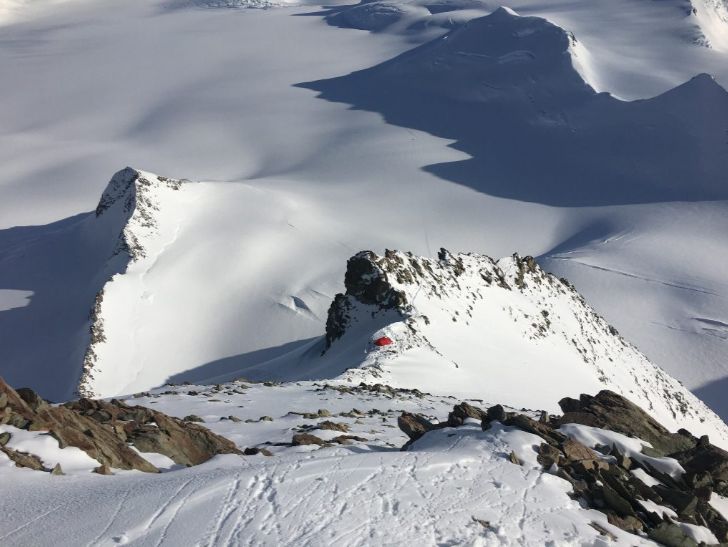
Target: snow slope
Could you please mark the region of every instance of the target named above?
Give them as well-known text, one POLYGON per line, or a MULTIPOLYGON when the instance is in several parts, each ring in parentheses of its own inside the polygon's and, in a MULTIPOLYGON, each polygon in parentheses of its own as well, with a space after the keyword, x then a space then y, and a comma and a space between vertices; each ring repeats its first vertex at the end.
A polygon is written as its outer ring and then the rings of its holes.
MULTIPOLYGON (((269 10, 171 9, 167 2, 79 0, 43 6, 3 28, 0 71, 14 76, 3 82, 0 195, 0 272, 0 353, 4 375, 17 385, 32 384, 54 400, 71 396, 81 370, 89 311, 108 276, 107 263, 118 241, 96 230, 94 215, 72 216, 94 208, 111 172, 128 163, 168 175, 221 182, 187 186, 192 201, 175 244, 163 249, 149 278, 158 280, 145 297, 182 304, 160 313, 146 311, 141 291, 118 314, 140 313, 157 325, 113 326, 120 339, 136 338, 153 353, 130 356, 157 384, 178 371, 202 378, 267 360, 322 332, 328 302, 340 288, 345 260, 360 249, 405 248, 429 257, 438 246, 505 257, 514 251, 537 256, 551 269, 568 276, 607 319, 649 356, 724 413, 726 286, 720 274, 726 263, 725 208, 720 181, 699 191, 691 182, 670 187, 673 198, 695 201, 666 203, 658 190, 647 199, 635 188, 626 188, 615 207, 593 199, 590 206, 568 207, 570 191, 547 193, 533 181, 521 180, 509 190, 528 202, 495 197, 476 169, 455 185, 447 169, 436 172, 424 166, 482 163, 488 150, 475 146, 464 153, 448 146, 453 140, 385 122, 380 115, 321 100, 297 83, 327 80, 380 64, 471 19, 488 15, 497 5, 443 2, 426 9, 412 3, 412 21, 376 34, 328 26, 317 6, 269 10), (196 290, 162 281, 180 281, 184 273, 196 290), (171 318, 188 336, 162 326, 171 318), (543 206, 544 195, 558 206, 543 206)), ((726 59, 720 48, 694 44, 693 17, 673 2, 511 3, 521 16, 542 16, 574 35, 577 73, 593 88, 624 98, 649 98, 689 81, 698 73, 711 73, 725 86, 726 59)), ((721 90, 704 77, 660 98, 614 106, 612 111, 658 109, 689 138, 697 120, 672 118, 681 105, 663 104, 678 94, 697 110, 712 103, 701 94, 721 96, 721 90)), ((715 144, 711 162, 722 161, 716 135, 722 118, 713 115, 714 127, 691 142, 715 144)), ((455 120, 447 103, 440 108, 417 113, 423 119, 455 120)), ((131 371, 109 381, 116 389, 141 389, 131 371)), ((452 129, 456 138, 476 132, 470 118, 452 129)), ((406 99, 421 105, 425 88, 414 86, 406 99)), ((635 165, 649 175, 651 162, 637 157, 635 165)), ((511 160, 528 170, 524 152, 511 160)), ((693 155, 693 172, 699 172, 700 155, 693 155)), ((560 120, 552 113, 540 122, 560 120)))

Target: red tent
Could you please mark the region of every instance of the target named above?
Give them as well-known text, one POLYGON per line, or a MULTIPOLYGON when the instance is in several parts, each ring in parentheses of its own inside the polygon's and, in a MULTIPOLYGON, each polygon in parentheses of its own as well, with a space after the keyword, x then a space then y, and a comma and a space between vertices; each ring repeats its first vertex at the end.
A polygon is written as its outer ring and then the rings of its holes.
POLYGON ((375 339, 374 344, 379 347, 386 346, 392 344, 393 342, 389 337, 385 336, 375 339))

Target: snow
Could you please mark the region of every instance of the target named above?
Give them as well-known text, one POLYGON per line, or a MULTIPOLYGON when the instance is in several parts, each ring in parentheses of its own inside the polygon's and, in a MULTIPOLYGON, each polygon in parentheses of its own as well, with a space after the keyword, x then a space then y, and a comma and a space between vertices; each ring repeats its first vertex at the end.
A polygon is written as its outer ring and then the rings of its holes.
POLYGON ((717 544, 718 541, 713 533, 705 527, 686 523, 680 523, 679 525, 685 533, 695 541, 699 543, 702 542, 706 544, 717 544))
POLYGON ((710 505, 724 517, 728 519, 728 499, 724 497, 717 494, 712 494, 709 501, 710 505))
MULTIPOLYGON (((356 342, 318 361, 327 308, 342 284, 346 258, 363 249, 399 248, 430 257, 438 246, 499 256, 532 254, 550 269, 571 279, 596 309, 637 347, 726 417, 726 247, 725 132, 728 38, 725 1, 693 0, 694 14, 681 2, 514 1, 490 18, 498 3, 467 0, 366 2, 359 5, 220 0, 0 0, 0 72, 4 77, 0 120, 0 374, 15 386, 30 385, 56 401, 71 398, 82 379, 103 395, 146 390, 167 381, 227 379, 241 369, 257 377, 334 378, 351 364, 350 380, 375 380, 370 339, 377 332, 403 339, 402 317, 380 315, 357 335, 356 342), (125 165, 138 166, 154 185, 139 208, 91 214, 112 173, 125 165), (103 335, 89 354, 89 315, 102 288, 103 335), (482 105, 505 98, 518 125, 481 116, 482 105), (152 173, 194 180, 175 189, 152 173), (126 254, 135 237, 144 252, 126 254)), ((559 397, 600 389, 604 384, 556 337, 523 343, 530 323, 518 314, 540 311, 539 297, 507 298, 493 290, 493 306, 477 307, 472 328, 428 330, 439 356, 425 345, 394 353, 381 374, 402 387, 426 386, 439 395, 407 401, 323 394, 309 383, 253 387, 220 402, 181 393, 137 400, 177 415, 200 414, 210 427, 244 447, 289 440, 292 430, 308 423, 295 413, 327 407, 336 412, 386 408, 351 425, 368 442, 322 449, 271 447, 275 457, 219 457, 197 468, 178 470, 160 455, 148 456, 168 471, 156 477, 124 472, 107 478, 89 474, 89 459, 41 434, 15 431, 11 443, 39 450, 48 466, 60 461, 69 478, 19 471, 0 458, 0 541, 3 545, 240 543, 361 544, 429 542, 482 545, 606 543, 588 523, 596 521, 627 545, 647 541, 612 528, 601 513, 583 510, 567 496, 566 483, 534 468, 532 437, 502 427, 483 433, 474 425, 425 437, 408 452, 397 451, 405 440, 392 421, 403 408, 442 418, 455 401, 444 394, 552 409, 559 397), (253 420, 269 414, 275 420, 243 424, 220 418, 230 415, 253 420), (454 339, 463 332, 473 351, 467 355, 454 339), (515 466, 506 460, 512 450, 527 465, 515 466)), ((686 426, 720 444, 721 422, 678 419, 657 399, 655 414, 670 427, 686 426)), ((570 432, 584 442, 615 443, 639 459, 639 442, 577 427, 570 432)), ((419 310, 451 321, 444 308, 423 297, 419 310)), ((624 393, 631 378, 620 363, 610 381, 624 393)), ((649 461, 675 475, 681 472, 672 461, 649 461)), ((693 400, 690 407, 702 417, 711 416, 693 400)), ((712 541, 703 529, 693 528, 694 537, 712 541)), ((458 298, 447 303, 464 313, 458 298)), ((665 378, 674 394, 683 389, 665 378)))
POLYGON ((662 484, 661 482, 650 475, 640 468, 636 468, 631 470, 630 469, 630 473, 641 481, 648 486, 653 486, 657 485, 662 484))
POLYGON ((642 454, 643 445, 651 448, 651 444, 640 439, 628 437, 619 433, 579 424, 563 424, 559 431, 585 445, 592 448, 599 446, 614 446, 624 455, 642 463, 646 463, 658 471, 677 479, 686 472, 676 459, 667 457, 653 457, 642 454))
MULTIPOLYGON (((111 173, 127 163, 169 176, 214 181, 182 192, 189 204, 166 199, 161 237, 151 290, 142 287, 141 273, 129 272, 129 287, 109 297, 118 309, 109 323, 118 351, 134 365, 97 381, 118 390, 146 389, 182 372, 195 380, 267 360, 321 334, 329 300, 340 288, 345 259, 360 249, 403 248, 428 256, 439 246, 503 256, 515 251, 539 256, 548 267, 571 278, 603 315, 652 359, 697 392, 725 417, 723 390, 726 287, 717 264, 725 254, 724 201, 631 204, 593 207, 557 207, 496 197, 491 189, 461 185, 422 167, 461 161, 468 155, 449 146, 453 139, 384 122, 381 115, 318 99, 299 83, 332 78, 383 63, 400 53, 498 8, 494 5, 442 1, 425 16, 419 3, 400 4, 410 23, 373 34, 327 26, 312 6, 265 10, 171 9, 167 2, 78 1, 40 4, 5 26, 0 69, 14 77, 4 82, 0 224, 0 291, 32 295, 28 303, 15 296, 0 314, 2 373, 14 385, 32 385, 54 400, 68 399, 74 393, 83 362, 89 309, 104 282, 111 241, 88 216, 71 216, 93 208, 111 173), (186 221, 175 236, 178 212, 186 221), (268 37, 281 36, 274 48, 268 37), (129 330, 125 318, 139 325, 129 330)), ((706 71, 724 85, 725 59, 719 47, 698 47, 682 32, 694 23, 666 2, 543 3, 536 7, 516 2, 507 13, 518 21, 541 15, 575 35, 569 47, 571 62, 591 86, 623 98, 649 98, 706 71)), ((699 80, 691 92, 714 89, 699 80)), ((541 191, 520 197, 536 202, 541 191)), ((562 200, 570 189, 550 193, 562 200)), ((468 151, 481 158, 482 147, 468 151)), ((694 199, 714 199, 707 192, 694 199)))
MULTIPOLYGON (((539 470, 532 462, 519 467, 507 459, 513 449, 528 463, 528 447, 539 442, 538 437, 496 424, 484 433, 477 424, 430 432, 404 452, 398 450, 406 439, 395 423, 401 409, 443 419, 458 399, 409 394, 345 393, 307 382, 274 386, 238 382, 217 388, 206 386, 166 386, 130 401, 176 415, 196 413, 205 418, 205 426, 232 439, 241 448, 288 440, 297 429, 327 420, 349 424, 352 434, 369 439, 365 442, 325 448, 269 446, 275 456, 219 456, 199 466, 158 474, 118 471, 111 477, 87 473, 63 477, 62 488, 45 474, 0 467, 3 494, 0 498, 0 541, 4 545, 136 544, 141 545, 254 545, 274 543, 280 545, 373 545, 413 543, 475 545, 546 544, 571 545, 600 544, 599 534, 589 523, 596 522, 619 538, 616 545, 652 545, 648 541, 608 525, 605 514, 585 509, 568 497, 569 483, 539 470), (332 417, 312 421, 292 412, 315 412, 319 407, 331 411, 332 417), (272 421, 245 423, 263 415, 273 417, 272 421), (340 416, 354 408, 360 411, 355 417, 340 416), (219 420, 233 414, 243 421, 219 420)), ((314 435, 329 433, 313 429, 314 435)))

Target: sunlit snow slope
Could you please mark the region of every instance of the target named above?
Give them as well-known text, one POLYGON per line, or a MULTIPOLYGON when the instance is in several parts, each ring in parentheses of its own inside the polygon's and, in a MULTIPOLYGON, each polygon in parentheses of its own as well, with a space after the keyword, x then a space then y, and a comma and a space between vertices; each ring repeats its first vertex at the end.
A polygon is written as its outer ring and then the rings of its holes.
POLYGON ((724 415, 728 286, 722 273, 728 265, 725 122, 728 61, 719 37, 725 36, 722 2, 694 2, 695 14, 685 2, 513 2, 508 11, 486 2, 374 2, 360 27, 379 21, 374 33, 346 28, 350 5, 263 10, 203 9, 188 2, 87 0, 38 3, 1 23, 0 70, 4 75, 0 113, 0 357, 3 375, 15 385, 30 384, 55 400, 72 396, 85 363, 105 361, 103 344, 88 354, 89 314, 108 279, 125 271, 123 283, 109 283, 100 305, 110 310, 103 333, 125 365, 100 368, 93 379, 104 393, 143 389, 179 374, 202 379, 270 360, 323 333, 327 306, 341 286, 346 259, 361 249, 401 248, 431 257, 439 246, 503 257, 517 251, 572 279, 591 304, 653 360, 695 390, 724 415), (153 177, 149 227, 142 215, 129 226, 148 237, 145 255, 130 261, 118 252, 124 214, 91 214, 111 174, 125 163, 177 178, 219 182, 171 184, 153 177), (394 15, 381 24, 377 9, 394 15))

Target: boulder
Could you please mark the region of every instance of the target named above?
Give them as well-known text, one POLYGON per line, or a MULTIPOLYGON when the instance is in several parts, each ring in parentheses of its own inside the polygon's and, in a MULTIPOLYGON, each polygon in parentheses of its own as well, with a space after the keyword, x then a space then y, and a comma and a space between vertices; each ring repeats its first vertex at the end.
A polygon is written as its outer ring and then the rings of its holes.
POLYGON ((153 411, 153 420, 157 426, 146 425, 132 430, 129 434, 129 439, 137 449, 143 452, 155 452, 163 454, 172 459, 177 464, 189 466, 197 465, 206 461, 218 454, 241 454, 233 442, 210 431, 206 428, 195 423, 183 422, 159 412, 153 411))
POLYGON ((454 406, 453 411, 449 413, 447 423, 448 426, 455 427, 461 426, 468 417, 482 422, 483 419, 487 416, 486 412, 479 408, 471 405, 466 402, 462 402, 459 404, 454 406))
POLYGON ((349 426, 346 424, 327 420, 319 423, 316 427, 316 429, 337 431, 345 433, 349 432, 349 426))
POLYGON ((437 428, 437 427, 423 416, 419 414, 414 414, 406 412, 403 412, 398 418, 398 427, 409 437, 410 441, 414 441, 422 437, 426 433, 437 428))
POLYGON ((311 445, 316 445, 321 446, 326 445, 326 442, 322 439, 314 435, 306 433, 301 433, 293 435, 291 444, 294 446, 311 445))

